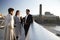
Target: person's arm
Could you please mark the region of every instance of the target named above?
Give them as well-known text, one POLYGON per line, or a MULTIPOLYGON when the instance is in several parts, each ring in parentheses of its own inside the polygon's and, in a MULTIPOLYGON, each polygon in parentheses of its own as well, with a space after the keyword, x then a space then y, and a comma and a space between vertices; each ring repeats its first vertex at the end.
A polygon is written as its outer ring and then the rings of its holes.
POLYGON ((33 18, 31 14, 29 21, 30 20, 29 22, 30 24, 33 23, 33 18))
POLYGON ((25 17, 23 17, 23 21, 25 24, 25 17))
POLYGON ((16 27, 16 18, 14 16, 14 27, 16 27))
POLYGON ((33 19, 32 15, 29 15, 29 16, 26 23, 29 24, 33 23, 33 19))
POLYGON ((10 18, 8 14, 4 19, 4 21, 0 24, 4 24, 4 27, 9 27, 10 23, 10 18))
POLYGON ((21 23, 23 23, 23 19, 24 18, 20 17, 21 23))

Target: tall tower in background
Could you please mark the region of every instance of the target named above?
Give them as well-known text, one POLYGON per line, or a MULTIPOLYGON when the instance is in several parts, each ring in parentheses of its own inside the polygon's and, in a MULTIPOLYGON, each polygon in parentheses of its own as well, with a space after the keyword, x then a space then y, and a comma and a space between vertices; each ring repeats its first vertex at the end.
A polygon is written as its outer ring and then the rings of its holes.
POLYGON ((40 4, 39 9, 39 15, 41 18, 42 14, 42 4, 40 4))
POLYGON ((42 4, 40 4, 39 9, 39 13, 40 23, 42 23, 42 4))

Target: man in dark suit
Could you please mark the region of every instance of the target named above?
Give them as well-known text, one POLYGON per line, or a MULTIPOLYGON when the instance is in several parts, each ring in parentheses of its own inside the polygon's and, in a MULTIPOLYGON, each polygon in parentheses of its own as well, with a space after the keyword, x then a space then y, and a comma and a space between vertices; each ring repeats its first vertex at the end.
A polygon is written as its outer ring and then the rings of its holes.
POLYGON ((30 15, 30 10, 28 9, 26 9, 26 14, 27 14, 24 19, 24 26, 25 32, 25 36, 26 38, 29 28, 31 23, 33 23, 33 18, 31 14, 30 15))

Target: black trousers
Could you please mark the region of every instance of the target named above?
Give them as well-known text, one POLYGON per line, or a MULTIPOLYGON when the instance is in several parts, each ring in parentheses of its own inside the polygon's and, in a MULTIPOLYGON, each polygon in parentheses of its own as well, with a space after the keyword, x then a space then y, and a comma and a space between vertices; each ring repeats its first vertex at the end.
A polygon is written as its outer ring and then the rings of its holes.
POLYGON ((30 27, 30 25, 24 25, 25 33, 25 37, 26 37, 30 27))

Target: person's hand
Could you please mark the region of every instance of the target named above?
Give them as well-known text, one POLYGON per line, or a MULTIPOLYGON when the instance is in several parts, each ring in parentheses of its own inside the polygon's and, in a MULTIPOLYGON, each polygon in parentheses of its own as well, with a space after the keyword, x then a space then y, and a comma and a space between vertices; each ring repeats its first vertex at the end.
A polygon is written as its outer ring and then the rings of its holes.
POLYGON ((13 26, 16 27, 16 25, 13 26))

